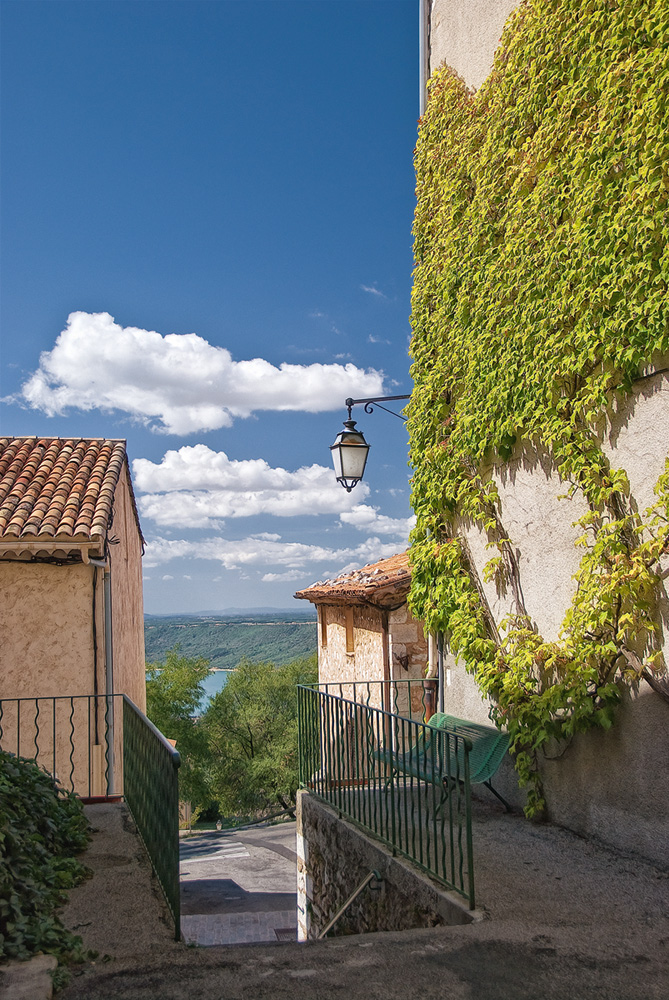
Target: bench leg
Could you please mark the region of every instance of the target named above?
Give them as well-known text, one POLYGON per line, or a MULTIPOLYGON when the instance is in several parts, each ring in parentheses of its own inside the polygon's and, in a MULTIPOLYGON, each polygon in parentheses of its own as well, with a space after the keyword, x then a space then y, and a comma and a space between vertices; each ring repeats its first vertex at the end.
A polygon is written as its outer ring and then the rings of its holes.
POLYGON ((512 811, 511 807, 504 797, 494 788, 489 780, 484 782, 484 784, 505 806, 508 813, 512 811))

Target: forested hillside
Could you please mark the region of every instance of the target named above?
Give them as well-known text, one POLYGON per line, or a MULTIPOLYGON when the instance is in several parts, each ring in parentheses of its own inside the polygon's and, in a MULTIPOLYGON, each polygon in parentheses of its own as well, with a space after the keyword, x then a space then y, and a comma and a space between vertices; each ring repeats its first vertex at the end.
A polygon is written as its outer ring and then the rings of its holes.
POLYGON ((233 668, 244 658, 256 661, 268 661, 281 665, 317 652, 317 627, 315 619, 299 613, 288 612, 256 615, 185 616, 163 617, 145 616, 145 647, 147 663, 163 662, 166 652, 178 645, 183 656, 208 659, 211 667, 219 670, 233 668))

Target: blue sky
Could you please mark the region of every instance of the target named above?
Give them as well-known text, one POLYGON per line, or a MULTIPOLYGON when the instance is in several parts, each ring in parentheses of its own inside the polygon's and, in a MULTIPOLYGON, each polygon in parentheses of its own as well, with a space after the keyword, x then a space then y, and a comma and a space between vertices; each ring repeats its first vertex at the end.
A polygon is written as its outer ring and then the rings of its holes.
POLYGON ((255 606, 291 607, 294 590, 404 548, 410 518, 406 430, 403 422, 382 413, 354 413, 372 446, 365 482, 349 495, 334 482, 328 448, 342 424, 345 396, 410 393, 408 348, 414 187, 412 160, 418 113, 418 0, 143 0, 24 2, 3 0, 2 25, 1 433, 126 438, 146 546, 145 611, 157 613, 255 606))

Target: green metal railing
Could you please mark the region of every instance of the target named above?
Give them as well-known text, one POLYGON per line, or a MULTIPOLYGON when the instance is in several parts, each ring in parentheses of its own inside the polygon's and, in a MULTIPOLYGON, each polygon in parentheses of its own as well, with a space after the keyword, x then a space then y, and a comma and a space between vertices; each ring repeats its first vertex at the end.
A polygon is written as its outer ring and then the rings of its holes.
POLYGON ((179 805, 178 774, 180 755, 153 724, 127 697, 123 697, 124 793, 126 802, 136 824, 174 920, 176 940, 180 939, 179 838, 179 805))
POLYGON ((381 681, 298 686, 298 708, 300 785, 399 854, 466 899, 473 910, 475 903, 469 757, 471 742, 462 735, 435 730, 421 720, 430 688, 418 689, 424 682, 381 681), (406 713, 391 710, 402 703, 406 713))
POLYGON ((180 937, 179 862, 179 799, 178 782, 179 754, 129 698, 120 695, 74 696, 0 699, 0 745, 3 749, 32 760, 54 776, 60 784, 86 800, 124 796, 174 919, 176 939, 180 937))

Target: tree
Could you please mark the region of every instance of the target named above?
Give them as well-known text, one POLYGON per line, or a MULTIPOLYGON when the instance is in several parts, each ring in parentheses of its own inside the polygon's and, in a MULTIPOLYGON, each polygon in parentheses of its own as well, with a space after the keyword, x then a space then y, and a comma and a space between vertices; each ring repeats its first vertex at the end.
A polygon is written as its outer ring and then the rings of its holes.
POLYGON ((167 652, 165 662, 146 664, 147 716, 167 738, 175 741, 182 760, 179 777, 181 799, 190 802, 194 808, 208 804, 211 798, 207 778, 207 763, 208 757, 207 740, 203 728, 199 723, 200 708, 204 693, 203 683, 210 671, 208 661, 200 657, 190 658, 180 655, 178 646, 167 652))
POLYGON ((211 701, 202 722, 208 740, 211 759, 210 781, 213 797, 219 799, 223 812, 247 814, 263 813, 278 805, 286 810, 295 804, 298 782, 298 746, 296 684, 312 682, 317 679, 316 655, 279 667, 267 662, 255 663, 245 660, 240 663, 224 688, 211 701))

